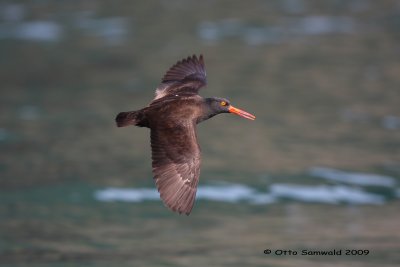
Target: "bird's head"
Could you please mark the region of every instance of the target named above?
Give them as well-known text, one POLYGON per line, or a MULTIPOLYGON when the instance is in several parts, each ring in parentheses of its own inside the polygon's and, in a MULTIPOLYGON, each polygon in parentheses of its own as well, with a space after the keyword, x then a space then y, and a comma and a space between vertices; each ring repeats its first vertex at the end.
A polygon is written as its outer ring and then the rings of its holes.
POLYGON ((206 98, 206 102, 209 108, 212 113, 211 117, 220 113, 232 113, 251 120, 255 120, 255 116, 247 112, 234 107, 230 104, 230 101, 224 98, 220 98, 215 97, 211 98, 206 98))

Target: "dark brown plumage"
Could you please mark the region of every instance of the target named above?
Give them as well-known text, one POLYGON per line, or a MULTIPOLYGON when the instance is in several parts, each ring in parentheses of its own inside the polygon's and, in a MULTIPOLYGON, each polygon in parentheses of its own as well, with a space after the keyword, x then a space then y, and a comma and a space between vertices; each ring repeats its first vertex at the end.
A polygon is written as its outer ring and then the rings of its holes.
POLYGON ((150 128, 151 132, 152 164, 155 182, 161 198, 167 207, 176 212, 190 214, 194 204, 200 172, 200 148, 197 141, 196 128, 197 124, 220 113, 233 113, 254 121, 255 116, 231 106, 228 100, 221 98, 204 98, 198 95, 199 89, 206 85, 206 75, 203 56, 198 57, 194 55, 178 62, 167 71, 163 78, 161 84, 157 87, 155 98, 148 106, 138 111, 122 112, 117 115, 116 120, 118 127, 133 125, 150 128))

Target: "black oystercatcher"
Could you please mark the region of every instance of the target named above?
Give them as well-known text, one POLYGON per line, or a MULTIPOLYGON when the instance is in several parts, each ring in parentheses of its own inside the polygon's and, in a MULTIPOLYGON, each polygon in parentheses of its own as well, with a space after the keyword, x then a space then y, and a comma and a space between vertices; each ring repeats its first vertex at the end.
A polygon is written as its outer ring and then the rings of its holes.
POLYGON ((117 115, 116 122, 118 127, 133 125, 141 127, 147 127, 151 129, 152 167, 156 186, 165 205, 173 211, 189 215, 194 204, 199 178, 201 157, 196 132, 196 124, 201 122, 221 113, 233 113, 254 121, 255 116, 232 106, 227 99, 214 97, 205 99, 198 94, 199 89, 206 85, 206 74, 202 55, 198 58, 194 55, 178 62, 168 70, 157 89, 153 101, 146 107, 137 111, 122 112, 117 115))

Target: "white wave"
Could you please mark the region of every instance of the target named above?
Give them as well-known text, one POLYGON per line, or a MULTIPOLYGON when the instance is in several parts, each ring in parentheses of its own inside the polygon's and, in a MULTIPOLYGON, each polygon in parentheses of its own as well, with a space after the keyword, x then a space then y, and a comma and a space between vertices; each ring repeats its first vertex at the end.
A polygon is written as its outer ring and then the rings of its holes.
MULTIPOLYGON (((5 23, 0 23, 0 39, 16 39, 24 41, 56 42, 61 40, 67 32, 65 32, 65 26, 57 22, 48 20, 38 20, 34 21, 20 22, 14 18, 15 22, 5 23)), ((76 20, 71 26, 81 31, 83 34, 93 36, 100 37, 107 45, 118 45, 124 42, 129 36, 129 19, 122 17, 111 17, 99 19, 91 18, 91 13, 79 15, 76 20)))
POLYGON ((383 204, 386 199, 382 196, 365 192, 360 189, 343 186, 330 186, 324 185, 312 186, 289 184, 274 184, 270 186, 270 190, 273 196, 280 198, 285 198, 307 202, 338 204, 342 202, 354 204, 383 204))
MULTIPOLYGON (((242 201, 254 204, 268 204, 276 202, 280 199, 290 199, 305 202, 310 202, 336 204, 343 202, 357 204, 382 204, 386 200, 383 196, 372 194, 365 192, 360 189, 344 186, 328 186, 324 185, 316 186, 311 186, 288 184, 275 184, 271 185, 268 192, 260 192, 253 188, 246 185, 236 184, 223 184, 219 185, 211 185, 199 186, 196 198, 199 200, 206 200, 222 202, 235 203, 242 201)), ((112 201, 139 202, 153 200, 159 200, 159 194, 156 189, 142 188, 116 188, 113 187, 95 191, 95 198, 100 201, 104 201, 108 202, 112 201)))
POLYGON ((386 115, 388 116, 384 116, 382 120, 382 126, 386 129, 393 130, 400 129, 400 117, 392 115, 386 115))
POLYGON ((230 202, 232 203, 242 201, 248 201, 252 203, 265 204, 274 202, 274 198, 267 193, 259 193, 254 189, 248 186, 239 184, 226 184, 220 185, 199 186, 196 198, 199 199, 211 200, 225 202, 230 202))
POLYGON ((395 185, 396 181, 394 178, 387 176, 372 174, 352 172, 346 172, 329 168, 319 167, 314 167, 309 172, 311 175, 333 181, 364 186, 376 186, 391 187, 395 185))
POLYGON ((147 200, 159 200, 159 195, 156 189, 140 188, 119 188, 111 187, 105 189, 99 190, 95 192, 95 198, 100 201, 110 202, 113 201, 136 202, 141 202, 147 200))
POLYGON ((117 45, 121 44, 127 40, 129 32, 129 22, 127 18, 123 17, 119 17, 97 18, 96 19, 91 17, 93 15, 90 13, 82 13, 77 19, 75 25, 78 28, 82 30, 87 34, 97 36, 103 39, 107 44, 112 45, 117 45))
POLYGON ((306 35, 318 35, 338 33, 353 33, 355 30, 355 24, 354 19, 350 17, 340 16, 337 17, 333 16, 323 16, 317 15, 319 16, 309 16, 298 19, 295 19, 291 29, 298 33, 306 35))
POLYGON ((54 22, 50 21, 33 21, 31 22, 27 22, 18 24, 18 25, 14 30, 14 37, 18 39, 24 40, 39 41, 46 41, 53 42, 58 41, 61 37, 63 33, 61 26, 54 22))
MULTIPOLYGON (((358 24, 352 17, 340 16, 320 16, 289 17, 283 19, 274 24, 254 26, 240 19, 225 19, 217 21, 203 21, 198 24, 198 36, 204 41, 210 43, 215 43, 222 40, 232 38, 237 38, 241 39, 250 45, 276 44, 291 41, 295 38, 299 38, 313 36, 335 34, 351 34, 356 32, 358 24)), ((286 2, 290 6, 294 7, 293 11, 296 12, 302 9, 302 4, 298 1, 291 0, 286 2)))
POLYGON ((250 196, 254 194, 254 189, 244 185, 232 184, 233 185, 217 186, 210 185, 208 186, 199 186, 197 194, 197 199, 202 199, 218 201, 235 202, 248 199, 250 196))
MULTIPOLYGON (((244 185, 236 184, 228 184, 224 185, 217 185, 199 186, 196 197, 198 199, 233 203, 241 201, 248 201, 252 203, 263 204, 271 203, 275 200, 268 195, 270 194, 256 192, 253 188, 244 185)), ((111 187, 105 189, 99 190, 95 192, 95 198, 100 201, 107 201, 105 202, 114 201, 137 202, 148 200, 159 200, 159 194, 156 189, 140 188, 117 188, 111 187)))

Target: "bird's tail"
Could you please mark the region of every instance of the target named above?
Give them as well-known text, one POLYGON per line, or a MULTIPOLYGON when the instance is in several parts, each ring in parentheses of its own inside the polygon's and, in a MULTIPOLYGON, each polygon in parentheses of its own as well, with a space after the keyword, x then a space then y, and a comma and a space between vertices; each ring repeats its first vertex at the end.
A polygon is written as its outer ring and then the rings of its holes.
POLYGON ((145 127, 147 126, 147 122, 145 118, 143 110, 140 110, 136 111, 120 112, 117 116, 115 120, 118 127, 123 127, 131 125, 137 125, 135 126, 145 127))

